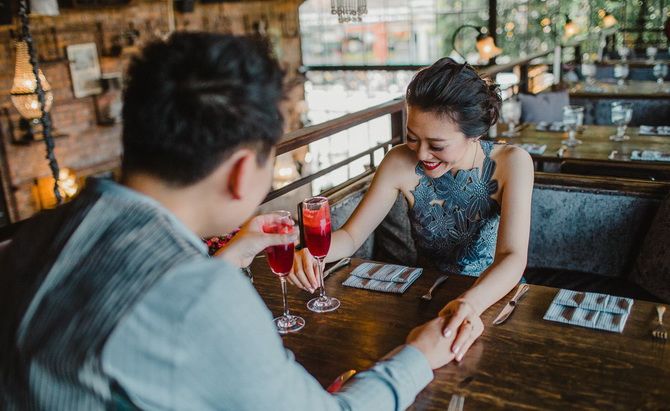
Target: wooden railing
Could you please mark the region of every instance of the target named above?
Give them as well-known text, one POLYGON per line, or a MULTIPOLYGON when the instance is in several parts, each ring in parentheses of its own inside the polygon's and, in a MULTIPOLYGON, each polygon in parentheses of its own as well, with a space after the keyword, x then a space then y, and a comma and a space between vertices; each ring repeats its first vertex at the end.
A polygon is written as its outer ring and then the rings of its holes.
MULTIPOLYGON (((390 114, 391 130, 387 139, 370 148, 309 175, 301 177, 285 186, 270 192, 264 200, 266 202, 306 185, 318 178, 348 165, 354 161, 364 157, 369 157, 369 167, 365 172, 346 181, 344 185, 349 184, 368 175, 373 173, 376 167, 374 161, 374 153, 382 148, 385 155, 391 146, 401 143, 405 140, 405 106, 404 99, 400 98, 319 124, 311 126, 286 134, 277 147, 277 155, 284 154, 317 141, 334 135, 340 132, 370 121, 390 114)), ((343 185, 338 185, 335 189, 343 185)))

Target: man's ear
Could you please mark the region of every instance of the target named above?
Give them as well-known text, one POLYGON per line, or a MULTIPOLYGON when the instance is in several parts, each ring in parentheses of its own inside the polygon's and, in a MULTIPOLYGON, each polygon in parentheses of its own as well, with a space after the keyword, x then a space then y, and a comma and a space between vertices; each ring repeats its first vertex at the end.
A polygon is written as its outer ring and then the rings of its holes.
POLYGON ((245 183, 245 179, 250 178, 251 167, 256 160, 252 152, 244 150, 245 151, 240 151, 238 155, 231 159, 232 163, 228 179, 228 189, 233 199, 238 200, 242 198, 244 191, 245 183))

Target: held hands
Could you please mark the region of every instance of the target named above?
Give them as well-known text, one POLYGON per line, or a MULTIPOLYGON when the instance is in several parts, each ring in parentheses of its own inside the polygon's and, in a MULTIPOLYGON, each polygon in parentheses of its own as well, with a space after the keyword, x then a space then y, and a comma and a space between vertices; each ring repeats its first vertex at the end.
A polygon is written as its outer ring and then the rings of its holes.
POLYGON ((273 214, 259 215, 250 219, 241 227, 239 232, 234 236, 227 245, 217 251, 216 256, 225 260, 239 267, 245 267, 249 266, 255 256, 269 246, 293 243, 297 241, 299 232, 297 227, 289 234, 272 234, 263 232, 263 226, 274 223, 279 222, 281 217, 273 214))
POLYGON ((450 337, 444 337, 443 330, 448 321, 445 317, 439 316, 434 319, 424 324, 413 329, 409 334, 406 341, 407 344, 413 346, 421 351, 429 362, 431 369, 437 369, 447 364, 453 360, 455 356, 451 349, 454 339, 453 335, 450 337))
POLYGON ((453 354, 459 363, 467 351, 484 330, 484 325, 472 304, 464 299, 457 299, 450 302, 441 310, 439 315, 445 319, 446 326, 443 329, 443 334, 448 339, 453 337, 453 343, 450 350, 453 354))
POLYGON ((296 251, 292 270, 288 277, 289 282, 298 287, 311 293, 314 293, 319 286, 318 271, 318 261, 310 253, 306 247, 299 251, 296 251))

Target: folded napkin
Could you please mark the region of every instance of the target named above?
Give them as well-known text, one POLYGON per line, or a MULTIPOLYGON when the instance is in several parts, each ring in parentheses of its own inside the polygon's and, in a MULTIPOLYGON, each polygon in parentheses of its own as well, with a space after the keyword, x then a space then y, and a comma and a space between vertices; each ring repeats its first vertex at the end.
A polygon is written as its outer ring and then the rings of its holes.
POLYGON ((551 131, 560 132, 565 131, 565 128, 563 122, 559 121, 549 122, 542 121, 538 123, 537 122, 536 127, 535 127, 537 131, 551 131))
POLYGON ((632 150, 630 157, 631 160, 644 161, 649 161, 670 162, 670 154, 654 150, 632 150))
POLYGON ((634 300, 627 298, 598 293, 580 292, 562 289, 556 295, 544 317, 545 320, 553 321, 602 330, 621 333, 624 327, 633 305, 634 300))
POLYGON ((542 145, 538 144, 522 143, 524 144, 518 144, 517 146, 525 150, 531 154, 540 155, 544 153, 546 151, 547 145, 545 144, 542 145))
POLYGON ((641 135, 653 135, 670 136, 670 126, 657 126, 659 127, 644 125, 640 125, 638 132, 641 135))
POLYGON ((353 270, 351 274, 342 284, 346 286, 384 292, 398 293, 403 294, 409 287, 422 273, 424 269, 390 264, 379 264, 366 262, 361 264, 353 270))

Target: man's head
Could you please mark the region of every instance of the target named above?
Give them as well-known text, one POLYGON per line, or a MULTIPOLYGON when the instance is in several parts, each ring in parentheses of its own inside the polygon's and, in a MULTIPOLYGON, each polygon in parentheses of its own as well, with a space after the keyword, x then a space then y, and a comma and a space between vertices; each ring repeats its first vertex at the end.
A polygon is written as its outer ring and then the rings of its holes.
POLYGON ((128 70, 129 79, 124 98, 124 119, 122 172, 126 181, 137 176, 147 176, 174 190, 183 190, 206 183, 210 190, 215 186, 220 201, 238 202, 240 214, 231 217, 244 220, 260 202, 268 190, 271 177, 273 146, 282 134, 283 121, 278 105, 282 97, 282 72, 267 43, 257 38, 241 37, 204 33, 176 33, 166 41, 149 44, 132 62, 128 70))

